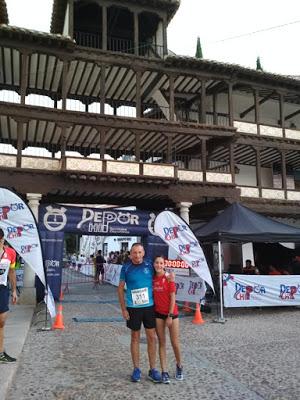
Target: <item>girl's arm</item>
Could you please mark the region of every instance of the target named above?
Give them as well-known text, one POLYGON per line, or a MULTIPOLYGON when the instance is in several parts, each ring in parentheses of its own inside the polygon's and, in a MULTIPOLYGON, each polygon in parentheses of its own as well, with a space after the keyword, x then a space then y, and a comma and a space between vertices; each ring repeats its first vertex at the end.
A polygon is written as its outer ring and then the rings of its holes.
POLYGON ((166 325, 169 329, 172 325, 173 320, 172 316, 174 311, 175 303, 175 293, 173 292, 171 293, 170 294, 170 299, 169 312, 168 316, 166 320, 166 325))

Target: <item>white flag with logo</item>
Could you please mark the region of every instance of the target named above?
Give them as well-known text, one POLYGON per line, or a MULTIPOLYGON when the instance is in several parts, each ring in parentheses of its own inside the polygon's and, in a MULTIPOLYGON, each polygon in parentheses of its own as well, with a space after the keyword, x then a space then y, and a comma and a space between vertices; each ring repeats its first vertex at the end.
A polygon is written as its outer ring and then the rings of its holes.
POLYGON ((185 261, 195 272, 198 276, 208 283, 210 287, 214 290, 214 288, 211 276, 204 253, 198 241, 186 222, 177 215, 169 211, 162 211, 156 218, 154 224, 154 232, 173 249, 179 257, 185 261))
POLYGON ((45 300, 51 317, 55 317, 55 306, 53 297, 49 286, 46 286, 46 276, 44 268, 41 243, 37 226, 35 219, 31 211, 25 202, 15 193, 5 188, 0 188, 0 228, 3 229, 6 241, 11 245, 36 274, 46 289, 45 292, 47 297, 45 300))

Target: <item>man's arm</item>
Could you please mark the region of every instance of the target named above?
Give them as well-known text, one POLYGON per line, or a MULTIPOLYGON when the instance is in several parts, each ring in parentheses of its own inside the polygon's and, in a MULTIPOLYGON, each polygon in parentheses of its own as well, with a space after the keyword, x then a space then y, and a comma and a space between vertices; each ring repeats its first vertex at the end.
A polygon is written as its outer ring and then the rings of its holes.
POLYGON ((129 314, 126 308, 124 293, 125 281, 120 280, 120 282, 118 286, 118 296, 121 309, 123 317, 125 320, 129 320, 129 314))
POLYGON ((12 303, 15 304, 16 304, 17 299, 16 282, 16 273, 14 268, 10 268, 9 271, 9 279, 12 289, 12 303))

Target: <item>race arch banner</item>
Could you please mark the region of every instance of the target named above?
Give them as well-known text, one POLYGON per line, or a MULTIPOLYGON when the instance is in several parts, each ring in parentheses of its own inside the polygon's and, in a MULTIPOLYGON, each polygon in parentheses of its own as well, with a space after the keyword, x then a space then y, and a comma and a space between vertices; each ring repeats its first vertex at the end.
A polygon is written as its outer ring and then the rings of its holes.
POLYGON ((152 258, 158 255, 167 254, 167 245, 154 233, 154 221, 156 216, 154 213, 135 210, 131 210, 111 208, 96 208, 69 206, 53 204, 39 206, 39 226, 44 252, 44 259, 50 287, 56 300, 58 300, 60 292, 62 276, 64 233, 72 233, 80 235, 123 236, 137 236, 142 237, 142 242, 146 249, 147 257, 152 258))
POLYGON ((224 300, 224 306, 229 308, 232 307, 248 307, 281 306, 287 306, 300 305, 300 275, 278 275, 274 276, 264 275, 250 275, 228 274, 223 274, 224 300))

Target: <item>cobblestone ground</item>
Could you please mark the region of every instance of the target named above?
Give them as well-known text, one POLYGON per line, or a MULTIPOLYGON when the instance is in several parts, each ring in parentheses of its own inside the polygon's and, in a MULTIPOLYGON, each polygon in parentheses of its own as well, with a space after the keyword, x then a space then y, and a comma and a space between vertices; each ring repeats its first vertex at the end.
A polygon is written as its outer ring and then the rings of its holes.
MULTIPOLYGON (((170 385, 154 384, 146 378, 148 369, 145 340, 143 334, 141 348, 141 366, 143 374, 141 382, 133 384, 129 379, 132 369, 129 350, 129 331, 123 322, 118 322, 120 313, 116 298, 116 289, 108 285, 104 285, 95 291, 90 283, 78 287, 73 287, 63 302, 64 331, 38 332, 36 326, 32 326, 27 338, 19 363, 14 383, 9 392, 7 400, 19 399, 104 400, 128 399, 132 400, 151 399, 190 399, 210 399, 281 400, 300 399, 300 308, 286 308, 225 310, 226 324, 211 323, 216 314, 203 314, 205 325, 192 325, 192 317, 181 318, 181 339, 184 364, 185 380, 180 383, 172 379, 170 385), (73 317, 102 319, 115 318, 113 322, 74 322, 73 317)), ((172 352, 169 346, 169 371, 173 376, 175 363, 172 352)))

